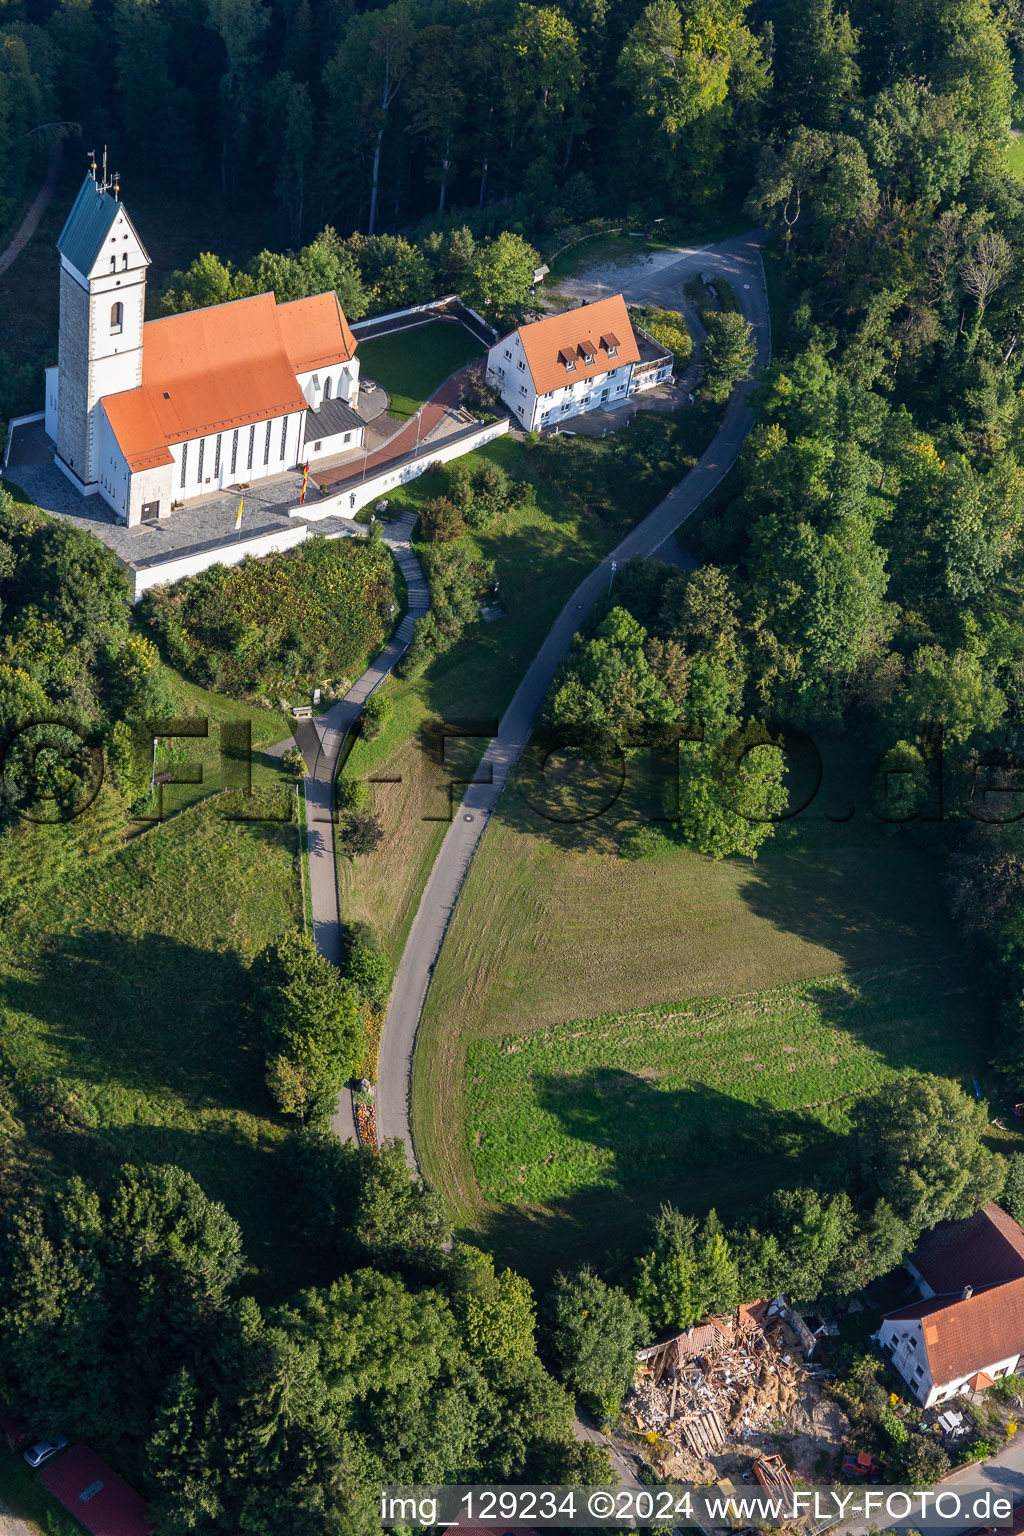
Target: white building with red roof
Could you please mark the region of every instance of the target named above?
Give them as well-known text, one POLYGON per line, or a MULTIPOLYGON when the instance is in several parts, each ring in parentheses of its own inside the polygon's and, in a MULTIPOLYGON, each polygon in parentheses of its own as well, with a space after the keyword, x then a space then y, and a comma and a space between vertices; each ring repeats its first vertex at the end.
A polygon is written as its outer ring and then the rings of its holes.
POLYGON ((961 1393, 983 1391, 997 1379, 1015 1372, 1024 1352, 1024 1231, 1004 1210, 991 1203, 965 1221, 944 1223, 925 1236, 907 1262, 923 1297, 885 1316, 878 1335, 882 1351, 924 1408, 952 1399, 961 1393))
POLYGON ((637 388, 672 380, 672 354, 631 323, 623 296, 619 294, 525 324, 496 342, 488 352, 486 378, 527 431, 552 430, 576 416, 595 409, 615 409, 637 388))
POLYGON ((55 462, 83 495, 100 495, 127 525, 151 522, 204 495, 261 480, 308 462, 311 466, 363 443, 364 423, 358 414, 359 366, 353 334, 333 292, 280 305, 270 293, 146 323, 144 316, 149 258, 112 182, 96 180, 95 169, 86 177, 59 238, 60 302, 58 364, 46 371, 45 430, 56 446, 55 462))

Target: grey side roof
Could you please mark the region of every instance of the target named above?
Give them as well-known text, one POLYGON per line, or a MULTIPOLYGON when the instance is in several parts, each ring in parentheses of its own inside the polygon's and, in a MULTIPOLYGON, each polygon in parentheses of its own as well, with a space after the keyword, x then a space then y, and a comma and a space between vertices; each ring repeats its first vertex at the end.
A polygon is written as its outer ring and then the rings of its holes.
POLYGON ((57 248, 61 255, 84 276, 89 276, 121 205, 108 193, 101 191, 91 175, 87 174, 58 239, 57 248))
POLYGON ((330 437, 343 432, 361 428, 365 425, 364 420, 342 400, 335 398, 322 402, 318 412, 306 410, 303 443, 330 437))

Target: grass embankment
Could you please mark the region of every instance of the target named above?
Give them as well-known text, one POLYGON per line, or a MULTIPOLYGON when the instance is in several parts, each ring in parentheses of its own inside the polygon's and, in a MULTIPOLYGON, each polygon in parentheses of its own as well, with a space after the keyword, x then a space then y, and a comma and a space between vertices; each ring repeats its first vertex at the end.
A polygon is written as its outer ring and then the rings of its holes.
MULTIPOLYGON (((492 623, 481 622, 421 676, 408 682, 393 678, 385 684, 394 701, 394 715, 376 742, 356 744, 345 770, 353 776, 400 780, 375 786, 375 808, 385 827, 385 839, 374 854, 353 861, 339 857, 339 888, 343 917, 374 923, 392 960, 397 961, 446 826, 449 809, 449 783, 461 772, 470 773, 484 742, 448 743, 446 767, 428 758, 421 746, 421 727, 430 719, 494 721, 500 717, 551 624, 577 584, 698 456, 712 428, 695 420, 691 440, 679 443, 680 460, 632 481, 622 523, 612 523, 564 493, 545 470, 553 446, 545 442, 534 448, 506 436, 462 460, 470 466, 491 459, 515 476, 529 476, 536 490, 536 506, 512 511, 469 540, 477 555, 493 563, 505 617, 492 623)), ((441 476, 428 474, 388 495, 393 511, 415 510, 443 490, 441 476)), ((599 466, 611 462, 612 440, 578 444, 576 450, 599 482, 599 466)), ((570 449, 566 443, 553 447, 556 454, 570 449)))
POLYGON ((990 1052, 979 1010, 942 905, 937 865, 905 835, 893 836, 859 809, 849 821, 828 821, 865 801, 839 747, 826 756, 826 783, 811 809, 782 829, 754 864, 737 859, 715 863, 681 847, 655 860, 632 863, 615 858, 616 814, 578 828, 545 824, 527 812, 511 788, 473 864, 433 981, 419 1035, 413 1087, 413 1123, 423 1172, 448 1197, 462 1226, 537 1277, 635 1241, 644 1222, 665 1198, 697 1212, 714 1205, 730 1214, 779 1185, 806 1177, 840 1126, 800 1106, 868 1089, 894 1073, 923 1070, 978 1076, 990 1052), (656 1018, 612 1024, 622 1009, 667 1009, 679 1016, 663 1033, 656 1018), (499 1137, 512 1175, 499 1189, 487 1139, 499 1137), (521 1172, 520 1203, 487 1203, 476 1180, 474 1158, 491 1191, 508 1199, 521 1172), (495 1091, 485 1118, 480 1064, 495 1091), (821 978, 846 978, 799 987, 795 999, 776 989, 821 978), (678 1137, 686 1139, 687 1163, 680 1167, 678 1137))
POLYGON ((456 370, 483 354, 483 347, 459 324, 453 321, 436 320, 398 332, 359 342, 360 377, 379 383, 388 393, 391 401, 389 415, 407 419, 456 370))
MULTIPOLYGON (((198 686, 168 667, 166 671, 177 720, 206 721, 207 735, 194 737, 161 737, 156 744, 155 770, 194 782, 162 785, 164 818, 225 789, 253 790, 276 791, 281 815, 286 815, 289 798, 294 796, 294 779, 281 771, 279 762, 267 756, 267 749, 291 737, 294 722, 281 711, 256 708, 198 686), (248 720, 251 748, 249 762, 232 732, 248 720)), ((155 800, 141 815, 156 816, 158 804, 155 800)))
POLYGON ((260 947, 302 920, 295 821, 245 823, 227 819, 231 811, 250 811, 225 794, 105 855, 85 861, 63 882, 17 881, 6 905, 0 967, 0 1048, 27 1126, 38 1176, 44 1180, 77 1171, 98 1180, 133 1159, 182 1165, 240 1221, 258 1289, 279 1296, 309 1281, 308 1266, 289 1244, 283 1225, 289 1191, 275 1159, 286 1130, 273 1115, 264 1085, 260 1050, 249 1041, 247 962, 260 947))

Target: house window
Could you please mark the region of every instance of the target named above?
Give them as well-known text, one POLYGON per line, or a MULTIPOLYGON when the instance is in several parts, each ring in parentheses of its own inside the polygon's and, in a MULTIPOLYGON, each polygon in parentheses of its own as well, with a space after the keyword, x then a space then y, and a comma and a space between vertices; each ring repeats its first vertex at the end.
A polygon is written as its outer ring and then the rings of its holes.
POLYGON ((332 396, 332 381, 330 377, 327 377, 324 385, 324 400, 330 400, 332 396))
POLYGON ((527 393, 527 387, 524 385, 520 385, 520 391, 523 395, 527 393))
POLYGON ((525 371, 525 363, 521 359, 518 363, 518 367, 520 371, 525 371))
POLYGON ((512 353, 510 349, 506 348, 504 352, 505 357, 510 360, 512 359, 512 353))
POLYGON ((205 451, 205 437, 199 440, 198 467, 197 477, 200 483, 202 482, 203 474, 205 451))
POLYGON ((346 432, 343 438, 343 442, 347 445, 350 441, 351 437, 351 433, 346 432))
POLYGON ((266 426, 266 431, 264 449, 264 465, 268 467, 270 459, 271 436, 272 430, 272 421, 268 420, 266 426))
POLYGON ((924 1369, 922 1365, 916 1365, 914 1373, 915 1377, 921 1377, 923 1374, 923 1369, 924 1369))
POLYGON ((282 421, 282 425, 280 457, 283 462, 286 457, 287 431, 288 427, 288 419, 286 416, 282 421))
POLYGON ((319 452, 322 447, 322 442, 317 441, 313 444, 314 452, 319 452))
POLYGON ((215 439, 215 453, 214 476, 219 478, 221 465, 221 436, 219 433, 215 439))
POLYGON ((188 445, 187 442, 182 444, 180 485, 183 489, 186 483, 187 465, 187 451, 188 445))
POLYGON ((254 454, 255 432, 255 423, 250 428, 247 455, 247 469, 251 471, 253 466, 254 454))
POLYGON ((110 317, 110 330, 111 334, 121 334, 123 327, 123 303, 117 302, 111 306, 110 317))
POLYGON ((232 435, 232 440, 230 470, 231 475, 234 476, 236 472, 238 444, 238 429, 235 429, 232 435))

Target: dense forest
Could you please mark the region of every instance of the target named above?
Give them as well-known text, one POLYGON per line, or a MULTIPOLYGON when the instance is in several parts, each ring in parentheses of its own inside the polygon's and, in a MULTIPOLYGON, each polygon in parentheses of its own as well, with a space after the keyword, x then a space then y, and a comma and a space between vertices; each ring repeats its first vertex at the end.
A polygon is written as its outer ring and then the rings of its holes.
MULTIPOLYGON (((79 123, 85 148, 107 144, 120 171, 220 182, 228 198, 275 197, 282 211, 282 244, 299 245, 328 223, 346 234, 398 229, 448 209, 533 236, 590 215, 711 218, 743 199, 766 144, 779 149, 800 126, 816 134, 843 133, 867 153, 887 204, 954 197, 967 180, 992 171, 1006 142, 1013 92, 1012 63, 1023 25, 1018 0, 930 0, 896 9, 858 0, 847 9, 829 0, 652 0, 566 0, 562 7, 497 0, 401 0, 378 6, 335 0, 8 0, 0 13, 0 151, 9 170, 1 195, 7 212, 22 191, 43 123, 79 123)), ((852 145, 830 179, 832 198, 851 195, 859 161, 852 145)))

